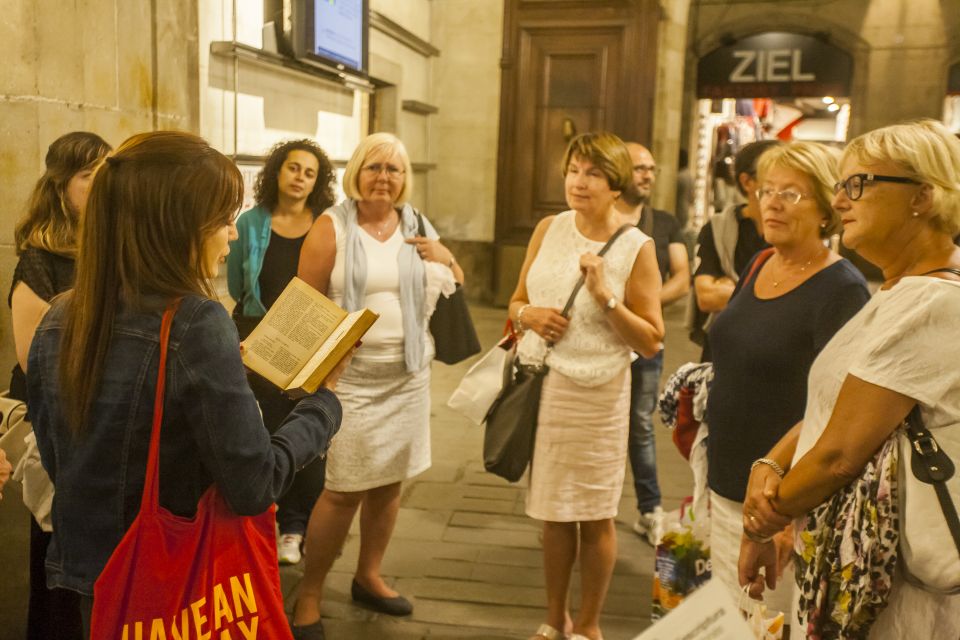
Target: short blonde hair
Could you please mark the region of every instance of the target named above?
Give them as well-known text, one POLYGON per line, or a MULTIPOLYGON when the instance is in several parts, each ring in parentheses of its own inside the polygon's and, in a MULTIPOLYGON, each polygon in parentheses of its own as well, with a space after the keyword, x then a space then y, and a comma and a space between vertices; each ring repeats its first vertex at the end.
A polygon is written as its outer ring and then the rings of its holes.
POLYGON ((859 164, 868 165, 892 162, 901 168, 908 177, 932 188, 933 214, 931 224, 938 230, 953 236, 960 230, 960 141, 940 122, 930 119, 924 119, 889 126, 871 131, 856 138, 848 144, 843 153, 843 161, 853 156, 859 164))
POLYGON ((813 194, 817 207, 824 216, 827 224, 819 230, 821 237, 829 237, 840 230, 840 217, 831 204, 834 186, 838 179, 839 151, 820 143, 800 141, 773 146, 763 152, 757 163, 757 178, 762 182, 769 171, 775 168, 787 168, 803 174, 809 179, 813 188, 813 194))
POLYGON ((344 193, 351 199, 360 200, 359 182, 360 172, 369 156, 383 151, 398 155, 402 161, 404 172, 404 183, 397 200, 398 205, 404 203, 411 197, 413 188, 413 172, 408 153, 402 141, 392 134, 384 132, 377 132, 369 135, 361 141, 353 153, 346 166, 342 182, 344 193))
POLYGON ((563 158, 562 172, 565 177, 568 170, 571 159, 575 156, 588 160, 598 168, 606 176, 610 189, 623 192, 633 188, 632 161, 625 143, 617 136, 608 132, 592 132, 579 135, 572 139, 568 146, 563 158))

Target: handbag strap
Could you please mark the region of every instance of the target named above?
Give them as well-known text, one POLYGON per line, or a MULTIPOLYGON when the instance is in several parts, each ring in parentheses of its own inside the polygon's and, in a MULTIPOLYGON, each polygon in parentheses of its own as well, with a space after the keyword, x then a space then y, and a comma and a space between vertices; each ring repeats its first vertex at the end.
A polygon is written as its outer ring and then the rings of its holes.
POLYGON ((932 270, 919 275, 925 276, 930 275, 936 273, 946 272, 955 275, 960 276, 960 269, 952 267, 945 267, 932 270))
POLYGON ((940 447, 930 431, 923 424, 918 404, 914 406, 906 420, 905 429, 911 444, 912 472, 919 481, 933 485, 941 508, 957 550, 960 554, 960 519, 945 482, 954 475, 955 467, 948 455, 940 447))
POLYGON ((757 272, 772 255, 774 251, 774 248, 770 247, 769 248, 762 250, 757 257, 742 284, 741 288, 745 287, 757 272))
POLYGON ((160 331, 159 360, 151 435, 144 486, 141 502, 141 511, 155 512, 159 505, 159 449, 163 415, 167 356, 170 330, 175 315, 180 303, 179 297, 169 305, 164 312, 161 323, 160 331))
MULTIPOLYGON (((585 282, 585 274, 581 274, 577 282, 564 307, 561 314, 564 318, 568 318, 575 299, 580 290, 585 282)), ((633 226, 625 224, 618 228, 599 251, 596 256, 601 257, 605 255, 617 239, 626 231, 633 226)))

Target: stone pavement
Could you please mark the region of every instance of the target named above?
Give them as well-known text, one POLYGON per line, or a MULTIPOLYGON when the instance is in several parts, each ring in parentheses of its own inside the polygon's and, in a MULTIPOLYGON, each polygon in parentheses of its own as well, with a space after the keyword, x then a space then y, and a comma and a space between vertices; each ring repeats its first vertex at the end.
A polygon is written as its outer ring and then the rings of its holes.
MULTIPOLYGON (((360 543, 354 528, 330 576, 325 603, 325 626, 330 640, 417 639, 462 639, 485 640, 527 638, 544 619, 544 592, 537 524, 523 515, 523 489, 483 472, 481 461, 482 430, 446 408, 446 401, 470 362, 452 367, 436 363, 433 370, 432 469, 405 484, 399 521, 383 566, 388 582, 414 602, 415 613, 408 619, 393 619, 352 605, 348 590, 360 543)), ((629 640, 649 625, 653 549, 634 534, 630 528, 635 516, 632 484, 628 475, 618 521, 619 554, 602 621, 607 640, 629 640)), ((21 503, 17 484, 9 483, 0 508, 0 640, 24 638, 27 601, 28 514, 21 503)), ((666 431, 657 427, 659 471, 665 509, 675 508, 690 491, 691 481, 687 465, 676 452, 666 431)), ((683 303, 667 309, 667 345, 665 371, 674 371, 680 363, 698 358, 698 350, 686 340, 682 327, 683 303)), ((505 310, 475 307, 474 315, 483 345, 493 345, 502 330, 505 310)), ((288 604, 292 604, 302 568, 290 567, 280 571, 288 604)))
MULTIPOLYGON (((512 485, 482 470, 482 430, 446 407, 447 399, 472 361, 455 366, 433 365, 432 448, 432 469, 405 484, 398 523, 383 566, 388 583, 415 603, 414 614, 410 618, 396 619, 355 606, 350 600, 350 585, 359 547, 356 523, 329 578, 324 604, 325 628, 330 640, 394 638, 400 640, 457 638, 477 640, 524 639, 533 633, 544 617, 543 559, 538 538, 539 524, 525 516, 523 482, 512 485)), ((606 640, 628 640, 649 626, 654 551, 630 529, 636 515, 633 485, 628 471, 617 524, 619 548, 616 566, 602 621, 606 640)), ((665 509, 674 509, 693 487, 688 467, 676 451, 665 429, 657 426, 659 471, 665 509)), ((687 341, 682 327, 683 303, 667 309, 668 334, 665 371, 674 371, 680 363, 699 358, 699 351, 687 341)), ((503 309, 475 308, 473 313, 483 345, 492 345, 501 333, 505 317, 503 309)), ((280 570, 288 606, 293 602, 303 567, 288 567, 280 570)), ((573 603, 577 602, 578 575, 574 576, 573 603)))

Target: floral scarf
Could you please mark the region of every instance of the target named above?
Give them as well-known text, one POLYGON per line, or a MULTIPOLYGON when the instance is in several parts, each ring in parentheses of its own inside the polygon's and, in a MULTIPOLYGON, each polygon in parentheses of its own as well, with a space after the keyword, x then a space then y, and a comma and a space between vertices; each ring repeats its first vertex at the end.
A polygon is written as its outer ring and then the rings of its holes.
POLYGON ((887 604, 898 555, 899 532, 897 490, 898 430, 886 441, 858 478, 802 518, 795 537, 795 552, 798 569, 796 574, 799 591, 799 622, 807 637, 814 640, 838 639, 842 640, 867 638, 872 624, 887 604))

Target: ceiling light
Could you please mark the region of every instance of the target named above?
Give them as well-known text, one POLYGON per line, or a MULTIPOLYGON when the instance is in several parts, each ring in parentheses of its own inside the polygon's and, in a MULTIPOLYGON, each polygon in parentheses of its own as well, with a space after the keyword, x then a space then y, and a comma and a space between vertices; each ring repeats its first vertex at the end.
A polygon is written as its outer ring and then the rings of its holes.
POLYGON ((832 103, 828 105, 827 109, 831 112, 835 112, 839 110, 840 106, 836 103, 832 103))
POLYGON ((826 96, 822 98, 822 102, 829 105, 834 103, 835 101, 836 100, 832 97, 830 96, 826 96))

